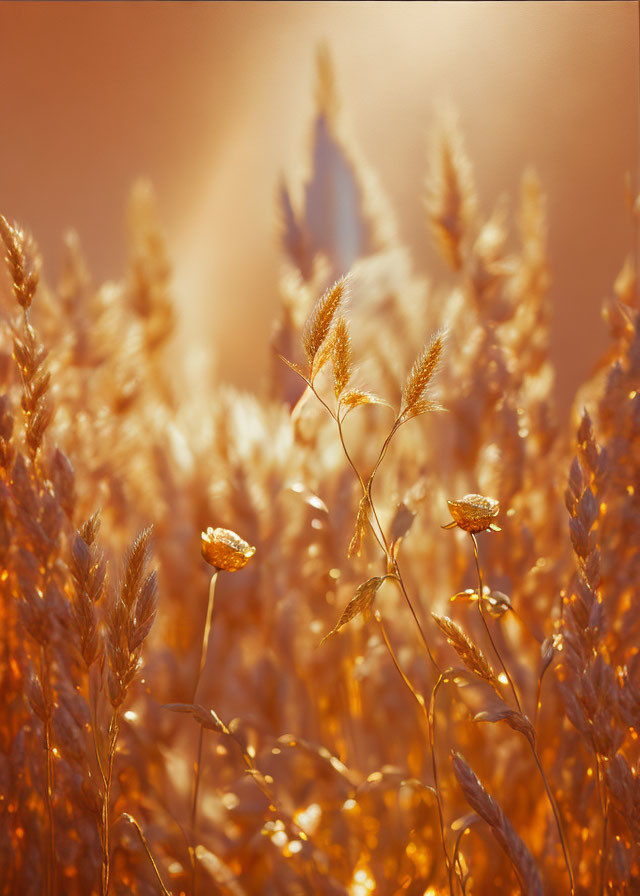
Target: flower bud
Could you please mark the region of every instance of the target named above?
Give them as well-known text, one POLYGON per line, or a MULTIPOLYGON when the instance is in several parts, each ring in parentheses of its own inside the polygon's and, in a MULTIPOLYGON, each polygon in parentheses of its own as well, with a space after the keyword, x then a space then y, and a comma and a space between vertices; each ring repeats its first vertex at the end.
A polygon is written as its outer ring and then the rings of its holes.
POLYGON ((255 547, 251 546, 234 532, 223 528, 215 528, 209 527, 206 532, 202 532, 201 536, 202 544, 202 555, 207 562, 218 569, 231 572, 242 569, 255 553, 255 547))
POLYGON ((468 494, 458 501, 448 501, 448 506, 454 521, 450 526, 456 525, 471 533, 476 533, 490 529, 494 531, 499 531, 499 527, 493 522, 499 513, 500 507, 498 500, 475 494, 468 494))

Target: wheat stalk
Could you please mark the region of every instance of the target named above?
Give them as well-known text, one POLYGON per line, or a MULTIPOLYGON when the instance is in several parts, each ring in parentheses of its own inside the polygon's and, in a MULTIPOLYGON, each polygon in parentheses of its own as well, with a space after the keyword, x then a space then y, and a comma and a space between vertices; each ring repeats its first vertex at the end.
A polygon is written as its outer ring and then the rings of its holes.
POLYGON ((493 835, 512 863, 525 896, 543 896, 543 889, 538 870, 531 854, 496 801, 486 790, 471 768, 460 754, 452 752, 452 760, 454 773, 468 803, 490 827, 493 835))
POLYGON ((454 648, 467 667, 480 678, 488 682, 496 691, 498 682, 494 672, 486 658, 482 652, 463 631, 460 626, 448 617, 432 613, 432 616, 445 635, 448 641, 454 648))
POLYGON ((127 551, 123 578, 118 592, 113 596, 107 619, 106 646, 109 665, 107 676, 107 693, 112 708, 108 725, 106 756, 102 756, 96 743, 96 752, 103 780, 103 790, 101 820, 102 836, 102 896, 108 896, 111 879, 111 796, 114 763, 120 727, 121 709, 131 685, 141 665, 141 648, 152 627, 157 611, 157 573, 153 571, 145 575, 145 568, 149 560, 151 527, 141 531, 127 551))

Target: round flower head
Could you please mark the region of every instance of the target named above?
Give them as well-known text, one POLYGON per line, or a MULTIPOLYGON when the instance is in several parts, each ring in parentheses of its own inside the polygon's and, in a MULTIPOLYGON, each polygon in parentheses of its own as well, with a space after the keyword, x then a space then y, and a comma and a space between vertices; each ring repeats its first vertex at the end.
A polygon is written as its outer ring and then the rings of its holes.
POLYGON ((448 506, 454 521, 443 528, 452 528, 457 526, 471 533, 478 533, 486 530, 501 531, 494 521, 500 510, 499 502, 491 498, 475 494, 468 494, 458 501, 448 501, 448 506))
POLYGON ((251 546, 234 532, 223 528, 215 528, 209 527, 206 532, 202 532, 201 536, 202 544, 202 555, 207 562, 218 569, 231 572, 242 569, 255 553, 255 547, 251 546))

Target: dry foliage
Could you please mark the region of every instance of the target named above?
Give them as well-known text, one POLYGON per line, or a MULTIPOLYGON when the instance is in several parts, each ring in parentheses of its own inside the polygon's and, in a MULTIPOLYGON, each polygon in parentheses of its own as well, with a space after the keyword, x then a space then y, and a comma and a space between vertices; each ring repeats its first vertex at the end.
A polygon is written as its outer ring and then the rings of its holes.
POLYGON ((43 283, 37 246, 21 227, 0 217, 5 260, 0 285, 0 894, 262 894, 565 894, 631 894, 640 892, 640 331, 636 264, 627 258, 604 310, 612 340, 568 421, 555 417, 549 342, 544 197, 533 173, 524 174, 513 234, 505 206, 484 215, 457 126, 449 119, 433 144, 426 202, 429 222, 454 282, 430 289, 413 271, 370 173, 344 135, 329 62, 322 56, 313 171, 298 209, 282 187, 283 241, 287 256, 270 391, 259 399, 203 378, 179 395, 168 353, 174 321, 168 256, 147 185, 132 192, 130 266, 119 283, 93 286, 75 236, 70 236, 60 283, 43 283), (455 529, 443 533, 449 500, 455 529))

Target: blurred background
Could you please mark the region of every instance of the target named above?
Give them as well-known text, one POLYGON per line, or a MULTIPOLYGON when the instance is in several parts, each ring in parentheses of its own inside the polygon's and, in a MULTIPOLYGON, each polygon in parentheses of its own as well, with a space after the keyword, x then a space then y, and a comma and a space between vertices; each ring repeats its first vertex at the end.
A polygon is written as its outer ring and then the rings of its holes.
POLYGON ((636 237, 625 197, 625 175, 637 191, 639 115, 638 5, 634 2, 50 3, 1 3, 0 50, 4 74, 0 100, 0 210, 32 228, 45 257, 45 276, 55 282, 62 258, 62 234, 70 225, 77 229, 95 281, 120 277, 126 255, 125 207, 131 183, 142 174, 153 182, 172 254, 182 347, 198 345, 212 349, 221 378, 259 391, 268 364, 268 332, 276 310, 281 259, 277 194, 282 176, 297 191, 309 167, 317 46, 324 41, 332 56, 345 119, 397 217, 399 237, 411 250, 416 270, 436 282, 445 272, 431 248, 423 205, 428 133, 437 103, 448 100, 458 109, 484 212, 506 191, 514 208, 520 174, 527 163, 536 167, 549 200, 554 349, 560 403, 566 407, 606 341, 599 308, 636 237))

